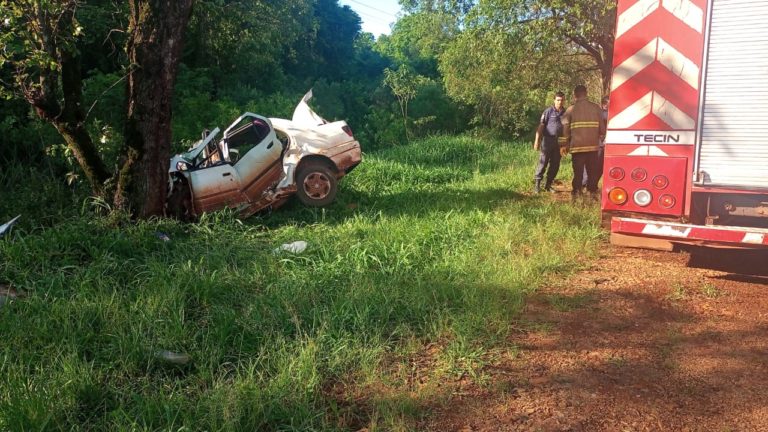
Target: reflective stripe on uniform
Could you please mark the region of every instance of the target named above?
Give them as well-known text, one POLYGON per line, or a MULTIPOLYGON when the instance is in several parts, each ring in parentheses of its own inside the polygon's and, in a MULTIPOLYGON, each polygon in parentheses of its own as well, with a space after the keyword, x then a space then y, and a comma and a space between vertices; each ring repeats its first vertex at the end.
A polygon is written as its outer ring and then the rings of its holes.
POLYGON ((597 151, 599 150, 599 146, 591 146, 589 147, 571 147, 570 152, 573 153, 577 153, 588 152, 597 151))
POLYGON ((570 128, 572 129, 583 128, 599 128, 600 124, 596 121, 587 121, 585 122, 574 122, 570 124, 570 128))

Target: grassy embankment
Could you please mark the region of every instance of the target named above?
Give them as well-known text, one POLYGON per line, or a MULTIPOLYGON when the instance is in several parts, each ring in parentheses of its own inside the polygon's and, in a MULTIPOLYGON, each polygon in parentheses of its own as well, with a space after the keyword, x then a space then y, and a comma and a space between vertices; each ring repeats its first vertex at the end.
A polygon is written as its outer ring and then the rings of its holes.
MULTIPOLYGON (((439 137, 368 155, 363 165, 343 180, 338 202, 324 211, 292 204, 271 215, 239 222, 227 214, 212 214, 194 226, 162 221, 114 229, 98 218, 83 216, 54 223, 39 214, 40 227, 22 227, 0 242, 0 281, 28 295, 0 308, 0 429, 5 430, 285 430, 369 428, 379 430, 408 429, 432 406, 449 400, 450 382, 463 378, 483 382, 483 365, 516 352, 507 339, 527 292, 588 262, 601 235, 596 207, 574 206, 543 196, 528 196, 535 154, 524 144, 465 138, 439 137), (305 253, 274 255, 273 248, 298 239, 310 243, 305 253), (189 354, 191 361, 183 366, 169 364, 155 355, 159 349, 189 354), (157 230, 169 234, 171 241, 157 239, 157 230), (420 381, 409 378, 418 368, 420 381)), ((4 218, 15 215, 6 203, 4 218)))

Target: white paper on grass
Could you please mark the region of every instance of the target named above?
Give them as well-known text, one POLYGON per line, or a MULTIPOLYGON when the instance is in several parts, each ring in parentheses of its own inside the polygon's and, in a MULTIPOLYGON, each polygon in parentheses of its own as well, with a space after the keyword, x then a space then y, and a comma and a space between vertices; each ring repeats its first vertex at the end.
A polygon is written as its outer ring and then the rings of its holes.
POLYGON ((287 252, 297 254, 302 252, 307 249, 308 243, 305 241, 295 241, 295 242, 283 244, 274 250, 274 253, 287 252))

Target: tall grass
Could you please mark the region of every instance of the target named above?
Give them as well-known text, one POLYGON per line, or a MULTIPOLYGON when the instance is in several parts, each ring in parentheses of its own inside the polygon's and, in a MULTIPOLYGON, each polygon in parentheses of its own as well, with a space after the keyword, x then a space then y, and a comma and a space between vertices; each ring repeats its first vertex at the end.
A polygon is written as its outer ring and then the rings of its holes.
POLYGON ((68 186, 60 169, 23 166, 9 164, 0 164, 0 225, 18 215, 23 216, 17 224, 28 229, 34 228, 47 227, 69 218, 76 217, 81 214, 82 204, 87 196, 87 192, 83 186, 78 187, 68 186))
POLYGON ((50 227, 18 230, 0 243, 0 281, 28 295, 0 307, 0 430, 348 430, 363 427, 385 431, 411 427, 441 395, 425 388, 422 392, 398 382, 397 363, 429 351, 433 361, 426 371, 437 379, 444 376, 477 376, 487 354, 499 349, 514 349, 505 341, 528 293, 549 279, 571 272, 590 259, 600 234, 596 209, 529 195, 535 155, 523 144, 466 138, 436 137, 365 156, 365 162, 342 182, 338 201, 328 209, 308 209, 294 203, 272 214, 240 221, 227 211, 210 215, 194 226, 156 220, 116 229, 97 218, 70 217, 50 227), (276 246, 297 240, 306 240, 310 247, 302 254, 274 253, 276 246), (190 363, 172 364, 155 354, 161 349, 190 355, 190 363), (171 241, 159 239, 157 232, 167 233, 171 241))

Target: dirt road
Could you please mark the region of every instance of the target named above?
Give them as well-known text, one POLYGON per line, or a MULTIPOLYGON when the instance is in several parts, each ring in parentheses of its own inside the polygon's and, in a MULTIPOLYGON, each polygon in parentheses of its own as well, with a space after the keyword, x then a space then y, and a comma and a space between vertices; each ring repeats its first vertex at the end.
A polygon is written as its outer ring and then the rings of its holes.
POLYGON ((425 430, 494 431, 766 431, 768 426, 768 279, 689 267, 689 262, 700 260, 687 254, 606 247, 604 255, 591 269, 541 291, 529 300, 522 322, 524 330, 512 338, 521 349, 518 357, 487 368, 490 383, 482 386, 472 385, 435 412, 420 428, 425 430))

